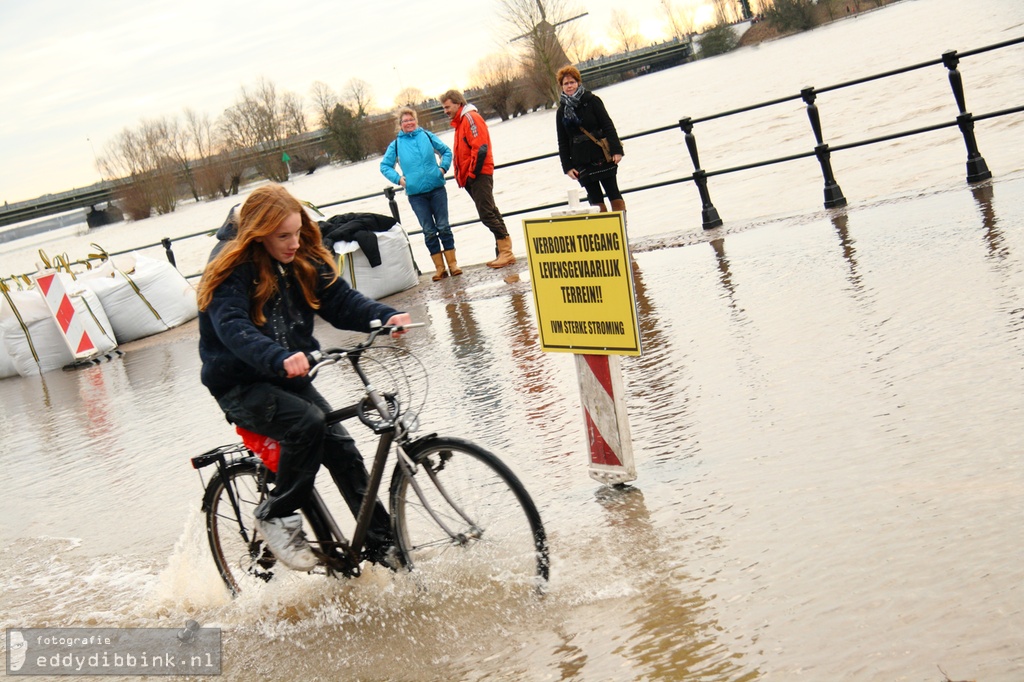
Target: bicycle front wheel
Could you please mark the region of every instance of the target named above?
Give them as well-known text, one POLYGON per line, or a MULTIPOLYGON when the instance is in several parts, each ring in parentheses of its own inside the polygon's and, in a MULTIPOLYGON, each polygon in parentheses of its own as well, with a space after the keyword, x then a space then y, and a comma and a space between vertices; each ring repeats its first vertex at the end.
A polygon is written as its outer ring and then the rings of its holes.
POLYGON ((481 576, 509 585, 526 584, 541 588, 549 576, 549 557, 546 536, 538 511, 527 491, 513 472, 494 455, 474 444, 460 439, 431 437, 410 444, 405 451, 416 465, 412 473, 398 464, 391 483, 390 504, 397 543, 404 563, 409 567, 430 568, 450 577, 461 575, 470 579, 481 576))

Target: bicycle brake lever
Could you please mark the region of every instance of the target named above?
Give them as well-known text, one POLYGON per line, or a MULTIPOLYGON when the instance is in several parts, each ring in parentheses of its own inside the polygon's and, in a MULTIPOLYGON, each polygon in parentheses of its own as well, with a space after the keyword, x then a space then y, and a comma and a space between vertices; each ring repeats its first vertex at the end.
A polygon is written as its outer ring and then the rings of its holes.
POLYGON ((425 327, 427 323, 419 322, 420 323, 412 322, 402 325, 395 325, 388 328, 387 329, 389 336, 409 330, 414 328, 425 327))
POLYGON ((332 355, 327 355, 320 351, 315 351, 306 354, 310 362, 310 368, 307 375, 310 379, 314 379, 320 368, 337 363, 340 358, 332 355))

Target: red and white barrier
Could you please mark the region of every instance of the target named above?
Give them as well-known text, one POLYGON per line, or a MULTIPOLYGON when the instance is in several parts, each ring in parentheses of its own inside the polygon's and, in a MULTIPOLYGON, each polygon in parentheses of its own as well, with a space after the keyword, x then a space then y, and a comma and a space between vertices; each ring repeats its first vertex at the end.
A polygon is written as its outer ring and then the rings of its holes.
POLYGON ((97 353, 96 347, 78 316, 64 285, 57 273, 52 271, 48 273, 32 276, 58 326, 75 360, 85 359, 97 353))
POLYGON ((618 355, 591 355, 575 354, 575 360, 587 434, 589 458, 589 475, 596 480, 609 485, 620 484, 637 479, 633 456, 629 423, 624 401, 624 386, 621 376, 620 361, 618 355))

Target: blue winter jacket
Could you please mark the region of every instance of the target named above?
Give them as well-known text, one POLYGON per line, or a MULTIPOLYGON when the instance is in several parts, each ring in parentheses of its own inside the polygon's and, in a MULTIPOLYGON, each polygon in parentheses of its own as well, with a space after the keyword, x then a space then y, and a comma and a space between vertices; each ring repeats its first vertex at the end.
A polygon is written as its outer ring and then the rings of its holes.
POLYGON ((396 164, 400 164, 406 183, 405 190, 407 195, 425 194, 443 186, 445 182, 444 176, 452 162, 452 150, 436 136, 423 128, 417 127, 412 133, 401 131, 387 149, 380 164, 381 173, 394 184, 400 184, 401 175, 395 170, 396 164), (440 167, 435 157, 438 153, 441 157, 440 167))
POLYGON ((315 291, 321 303, 318 311, 309 307, 292 275, 290 266, 274 262, 278 272, 278 291, 264 307, 265 323, 258 327, 250 316, 251 298, 257 277, 252 263, 241 263, 217 288, 207 309, 199 313, 201 381, 217 399, 236 385, 265 382, 296 389, 311 382, 308 377, 287 378, 283 376, 283 361, 298 351, 309 352, 321 348, 313 333, 316 313, 336 328, 368 332, 371 320, 385 322, 398 312, 393 308, 368 298, 352 288, 340 277, 331 282, 333 271, 329 265, 321 263, 319 283, 315 291))

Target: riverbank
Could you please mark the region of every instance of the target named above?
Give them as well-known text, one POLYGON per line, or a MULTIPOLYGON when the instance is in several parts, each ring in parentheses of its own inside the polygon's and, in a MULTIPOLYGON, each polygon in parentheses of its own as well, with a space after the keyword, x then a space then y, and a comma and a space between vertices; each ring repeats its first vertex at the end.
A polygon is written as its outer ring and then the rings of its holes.
MULTIPOLYGON (((870 7, 868 0, 823 0, 809 8, 813 26, 809 30, 837 21, 857 16, 866 12, 870 12, 901 1, 902 0, 871 0, 870 7)), ((800 30, 781 31, 769 21, 763 19, 754 23, 739 40, 738 47, 754 45, 767 41, 799 34, 800 30)))

